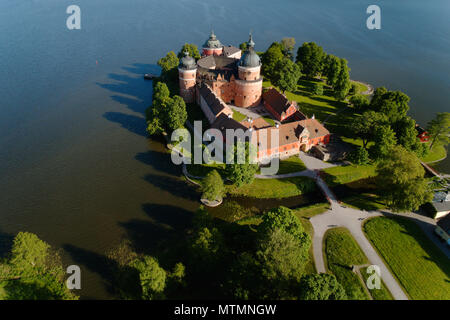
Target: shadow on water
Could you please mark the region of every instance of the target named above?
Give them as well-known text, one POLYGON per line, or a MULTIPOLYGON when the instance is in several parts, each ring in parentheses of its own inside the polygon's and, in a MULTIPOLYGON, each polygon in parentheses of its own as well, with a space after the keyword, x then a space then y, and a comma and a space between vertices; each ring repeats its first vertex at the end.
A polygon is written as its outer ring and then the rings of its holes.
POLYGON ((168 174, 179 175, 181 171, 181 167, 172 163, 171 157, 169 153, 165 152, 161 152, 153 150, 149 150, 149 151, 136 154, 135 159, 147 165, 152 167, 159 172, 163 172, 168 174))
POLYGON ((199 193, 195 191, 194 187, 189 186, 186 181, 180 178, 175 178, 170 176, 156 175, 152 174, 148 174, 143 178, 148 182, 158 188, 168 192, 177 197, 179 197, 193 201, 198 201, 200 197, 199 193))
POLYGON ((7 255, 11 250, 14 238, 14 236, 8 233, 4 232, 0 230, 0 259, 3 258, 5 258, 7 255))
POLYGON ((108 120, 120 124, 122 128, 126 129, 131 132, 140 136, 147 137, 146 128, 146 123, 144 118, 140 117, 119 112, 107 112, 102 116, 108 120))
POLYGON ((63 248, 72 258, 75 262, 88 268, 90 271, 99 275, 102 281, 102 284, 108 293, 113 294, 113 289, 112 285, 113 281, 112 267, 113 261, 104 255, 69 244, 64 244, 63 248))
POLYGON ((151 220, 159 225, 163 225, 169 227, 175 231, 179 231, 185 229, 190 226, 191 221, 192 217, 192 212, 181 208, 169 205, 162 205, 150 203, 141 205, 143 210, 148 216, 151 220))

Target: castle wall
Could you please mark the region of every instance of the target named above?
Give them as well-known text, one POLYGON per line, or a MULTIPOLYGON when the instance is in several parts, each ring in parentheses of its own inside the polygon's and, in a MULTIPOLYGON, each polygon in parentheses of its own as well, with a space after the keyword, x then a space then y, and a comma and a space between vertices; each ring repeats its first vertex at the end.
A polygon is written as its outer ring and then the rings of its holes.
POLYGON ((196 73, 196 69, 192 70, 188 70, 180 69, 179 67, 179 78, 180 96, 184 99, 186 103, 193 103, 195 100, 195 95, 196 73))
POLYGON ((259 105, 261 101, 262 89, 262 78, 256 81, 251 81, 235 80, 235 105, 239 107, 250 107, 259 105))
POLYGON ((260 66, 251 68, 239 66, 238 69, 239 75, 239 79, 249 81, 254 81, 260 79, 260 71, 261 67, 260 66))
POLYGON ((203 55, 207 56, 212 55, 221 55, 223 52, 223 48, 203 48, 203 55))

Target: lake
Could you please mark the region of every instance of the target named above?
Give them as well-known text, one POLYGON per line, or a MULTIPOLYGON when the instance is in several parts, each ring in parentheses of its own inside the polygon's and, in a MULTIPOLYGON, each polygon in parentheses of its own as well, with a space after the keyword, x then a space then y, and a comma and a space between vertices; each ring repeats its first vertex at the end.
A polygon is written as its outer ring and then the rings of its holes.
MULTIPOLYGON (((295 37, 298 44, 314 40, 327 51, 348 60, 352 78, 394 90, 402 90, 411 97, 410 114, 423 126, 438 112, 449 111, 450 83, 450 2, 443 0, 428 2, 412 0, 376 1, 382 11, 382 29, 371 31, 366 28, 366 8, 371 2, 353 0, 339 1, 324 0, 244 1, 127 0, 27 1, 3 0, 0 4, 0 163, 0 236, 6 238, 20 231, 34 232, 42 239, 63 250, 64 264, 79 264, 82 268, 82 298, 112 298, 105 281, 102 255, 125 238, 157 241, 167 233, 182 230, 194 210, 198 207, 198 194, 180 178, 181 170, 170 163, 161 141, 146 139, 144 110, 151 102, 151 82, 143 80, 142 75, 148 72, 159 72, 155 62, 170 50, 178 51, 186 41, 201 46, 213 28, 221 43, 237 45, 246 40, 251 29, 257 51, 264 51, 272 42, 285 37, 295 37), (76 3, 81 9, 81 30, 67 30, 66 25, 66 7, 76 3)), ((440 171, 450 173, 450 159, 436 165, 440 171)))

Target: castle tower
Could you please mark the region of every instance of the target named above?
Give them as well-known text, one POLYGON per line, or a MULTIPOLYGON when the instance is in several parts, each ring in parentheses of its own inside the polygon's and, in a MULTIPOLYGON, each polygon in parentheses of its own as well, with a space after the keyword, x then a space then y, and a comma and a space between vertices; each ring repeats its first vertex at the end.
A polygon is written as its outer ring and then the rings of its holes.
POLYGON ((195 100, 195 89, 196 79, 197 65, 194 58, 189 56, 189 52, 185 51, 185 56, 181 59, 180 64, 178 68, 179 74, 179 79, 180 95, 186 103, 193 103, 195 100))
POLYGON ((204 43, 203 48, 203 55, 207 56, 212 55, 221 55, 223 52, 223 46, 219 40, 217 38, 213 31, 212 30, 208 40, 204 43))
POLYGON ((255 106, 259 104, 261 100, 262 90, 262 78, 260 74, 261 70, 261 62, 260 58, 254 49, 255 44, 253 41, 251 33, 247 45, 247 49, 241 58, 238 63, 238 68, 239 80, 236 80, 236 93, 235 102, 237 106, 246 107, 255 106))

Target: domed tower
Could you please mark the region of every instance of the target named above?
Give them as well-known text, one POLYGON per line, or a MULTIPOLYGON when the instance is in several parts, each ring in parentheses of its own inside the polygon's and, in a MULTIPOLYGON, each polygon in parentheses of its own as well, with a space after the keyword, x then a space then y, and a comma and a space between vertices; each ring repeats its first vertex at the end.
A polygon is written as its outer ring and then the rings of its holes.
POLYGON ((207 56, 212 55, 221 55, 223 52, 223 46, 219 40, 217 38, 213 31, 212 30, 208 40, 204 43, 203 48, 203 55, 207 56))
POLYGON ((195 89, 196 79, 197 65, 194 58, 189 56, 189 52, 185 51, 185 55, 181 60, 178 68, 179 74, 179 79, 180 95, 186 103, 190 103, 194 102, 195 98, 195 89))
POLYGON ((237 106, 246 107, 258 105, 261 101, 262 89, 262 78, 260 74, 261 68, 261 62, 260 58, 254 49, 255 44, 253 41, 251 33, 247 45, 247 49, 241 58, 238 63, 238 68, 239 80, 236 80, 236 97, 235 102, 237 106))

